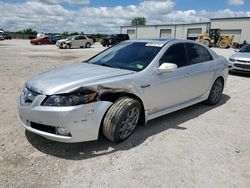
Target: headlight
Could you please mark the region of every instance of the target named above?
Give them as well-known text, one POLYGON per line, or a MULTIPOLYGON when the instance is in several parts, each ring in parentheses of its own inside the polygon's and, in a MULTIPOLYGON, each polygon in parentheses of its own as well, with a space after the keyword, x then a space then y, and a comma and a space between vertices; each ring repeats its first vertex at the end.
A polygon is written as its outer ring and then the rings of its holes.
POLYGON ((229 57, 229 61, 234 62, 236 61, 236 59, 230 58, 229 57))
POLYGON ((46 98, 44 102, 41 104, 44 106, 75 106, 83 104, 85 104, 96 101, 97 99, 97 93, 90 93, 86 94, 80 93, 76 93, 72 94, 58 95, 53 95, 46 98))

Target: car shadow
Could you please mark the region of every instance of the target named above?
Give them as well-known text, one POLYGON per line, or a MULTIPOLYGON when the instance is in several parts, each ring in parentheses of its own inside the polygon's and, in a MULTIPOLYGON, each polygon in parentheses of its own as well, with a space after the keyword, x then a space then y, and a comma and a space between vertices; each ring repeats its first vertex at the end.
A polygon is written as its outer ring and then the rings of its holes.
POLYGON ((51 141, 38 135, 32 133, 28 131, 24 131, 26 136, 31 145, 41 152, 57 157, 72 160, 81 160, 96 157, 113 153, 117 151, 126 150, 136 147, 144 142, 148 138, 161 132, 166 131, 169 129, 176 129, 184 132, 187 128, 181 126, 181 124, 189 120, 194 119, 207 112, 213 109, 225 104, 231 98, 227 95, 223 94, 220 103, 215 106, 208 106, 201 103, 197 104, 161 117, 155 119, 150 121, 144 126, 138 126, 130 138, 123 142, 118 144, 110 142, 101 135, 99 140, 95 141, 78 143, 62 143, 51 141))

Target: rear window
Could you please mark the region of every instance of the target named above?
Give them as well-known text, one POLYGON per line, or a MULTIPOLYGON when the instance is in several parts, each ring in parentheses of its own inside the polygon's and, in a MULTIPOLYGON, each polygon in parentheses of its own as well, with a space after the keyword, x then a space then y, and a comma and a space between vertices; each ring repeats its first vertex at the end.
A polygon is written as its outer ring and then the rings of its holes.
POLYGON ((190 64, 196 64, 205 62, 213 60, 213 59, 211 55, 206 48, 200 45, 191 43, 187 43, 186 46, 187 46, 187 50, 189 55, 189 60, 190 64))

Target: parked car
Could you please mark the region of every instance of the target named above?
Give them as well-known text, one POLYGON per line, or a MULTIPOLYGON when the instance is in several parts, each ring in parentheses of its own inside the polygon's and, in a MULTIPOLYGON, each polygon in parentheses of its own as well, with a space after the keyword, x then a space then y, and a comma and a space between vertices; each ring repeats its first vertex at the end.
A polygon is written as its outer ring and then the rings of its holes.
POLYGON ((46 36, 46 37, 32 39, 30 42, 31 44, 36 45, 41 45, 50 44, 54 44, 52 40, 48 40, 50 39, 46 36))
POLYGON ((4 40, 4 35, 0 34, 0 40, 4 40))
POLYGON ((116 142, 120 142, 128 138, 135 128, 137 124, 145 124, 150 120, 197 103, 204 102, 209 105, 215 105, 220 101, 222 94, 228 75, 228 61, 223 57, 218 55, 210 49, 192 41, 184 40, 170 39, 168 40, 142 40, 126 41, 110 48, 82 63, 67 65, 38 75, 26 82, 25 86, 20 95, 18 104, 19 120, 22 126, 29 131, 55 141, 66 142, 78 142, 94 140, 98 139, 100 131, 110 140, 116 142))
POLYGON ((229 58, 229 70, 232 71, 245 71, 250 72, 250 44, 245 44, 240 50, 229 58))
POLYGON ((62 36, 60 35, 49 35, 48 38, 48 40, 52 42, 54 44, 56 44, 57 41, 62 39, 62 36))
POLYGON ((93 40, 84 35, 78 35, 74 36, 70 36, 65 39, 58 40, 56 44, 56 46, 59 46, 57 47, 67 49, 74 48, 90 48, 93 44, 93 40))
POLYGON ((128 34, 116 34, 112 35, 107 36, 109 37, 104 38, 101 40, 101 44, 105 47, 106 46, 114 45, 118 43, 123 41, 128 40, 130 39, 128 34))
POLYGON ((4 35, 3 35, 5 40, 11 40, 11 36, 6 32, 5 31, 4 35))

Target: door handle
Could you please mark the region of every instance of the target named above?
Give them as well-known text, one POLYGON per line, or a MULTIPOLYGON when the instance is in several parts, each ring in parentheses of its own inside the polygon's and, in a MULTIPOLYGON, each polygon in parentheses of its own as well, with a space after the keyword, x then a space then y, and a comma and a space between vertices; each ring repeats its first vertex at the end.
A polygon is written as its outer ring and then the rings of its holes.
POLYGON ((191 73, 187 73, 183 76, 187 77, 190 77, 191 73))

